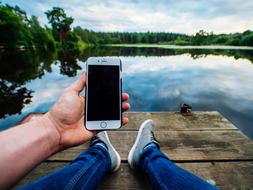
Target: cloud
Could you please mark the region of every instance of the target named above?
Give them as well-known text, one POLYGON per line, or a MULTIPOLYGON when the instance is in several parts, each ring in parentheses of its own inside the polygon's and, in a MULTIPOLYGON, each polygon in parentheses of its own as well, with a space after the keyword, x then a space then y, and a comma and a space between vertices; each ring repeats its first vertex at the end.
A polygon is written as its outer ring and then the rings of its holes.
POLYGON ((102 0, 87 1, 77 0, 68 1, 58 0, 53 1, 45 0, 25 0, 22 1, 18 0, 5 0, 2 2, 14 5, 18 5, 32 15, 38 16, 41 23, 47 24, 47 20, 44 12, 50 9, 54 6, 59 6, 65 9, 66 13, 75 18, 74 26, 80 25, 80 26, 97 31, 161 31, 185 33, 191 34, 196 32, 201 29, 208 31, 212 31, 216 33, 220 33, 241 32, 249 29, 253 30, 253 1, 249 0, 214 0, 210 1, 202 0, 184 0, 180 1, 170 0, 142 0, 125 0, 127 1, 111 0, 104 1, 102 0))

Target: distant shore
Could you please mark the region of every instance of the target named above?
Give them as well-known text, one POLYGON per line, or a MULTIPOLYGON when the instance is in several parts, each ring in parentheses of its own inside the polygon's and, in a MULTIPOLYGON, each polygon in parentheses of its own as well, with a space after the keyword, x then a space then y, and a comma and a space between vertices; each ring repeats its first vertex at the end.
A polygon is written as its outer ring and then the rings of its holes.
POLYGON ((106 44, 105 46, 123 47, 138 47, 157 48, 174 49, 223 49, 240 50, 253 50, 253 47, 247 46, 236 46, 218 45, 195 45, 197 46, 191 45, 170 45, 152 44, 106 44))

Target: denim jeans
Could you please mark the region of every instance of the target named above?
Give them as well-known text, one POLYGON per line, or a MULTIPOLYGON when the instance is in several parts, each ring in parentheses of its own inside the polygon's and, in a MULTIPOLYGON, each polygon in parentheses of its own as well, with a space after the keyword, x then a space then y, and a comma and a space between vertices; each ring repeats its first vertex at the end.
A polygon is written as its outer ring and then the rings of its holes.
POLYGON ((153 189, 162 190, 217 190, 218 188, 208 183, 204 180, 197 176, 181 168, 169 160, 167 156, 163 154, 160 150, 155 144, 152 144, 146 147, 145 147, 140 159, 140 167, 143 172, 147 175, 152 185, 153 189))
MULTIPOLYGON (((37 189, 43 190, 62 189, 64 190, 81 189, 91 190, 96 188, 103 178, 111 168, 111 162, 110 157, 106 149, 99 145, 94 145, 86 151, 82 153, 70 164, 59 170, 37 180, 21 188, 23 190, 37 189)), ((152 144, 145 148, 142 155, 141 155, 139 168, 147 175, 152 185, 153 189, 172 190, 197 190, 213 190, 218 188, 211 185, 202 179, 177 166, 168 159, 159 149, 156 145, 152 144)))
POLYGON ((56 189, 65 190, 82 189, 89 190, 96 189, 97 186, 102 179, 111 168, 111 162, 109 154, 106 149, 98 145, 94 145, 86 151, 82 153, 74 160, 70 164, 59 170, 54 172, 31 183, 20 189, 25 190, 58 190, 56 189))

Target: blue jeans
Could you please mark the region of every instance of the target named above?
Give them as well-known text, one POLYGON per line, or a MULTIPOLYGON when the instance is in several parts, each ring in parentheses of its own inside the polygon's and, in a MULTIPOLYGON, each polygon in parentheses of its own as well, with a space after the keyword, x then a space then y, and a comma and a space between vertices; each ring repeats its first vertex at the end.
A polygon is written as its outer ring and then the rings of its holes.
MULTIPOLYGON (((95 189, 102 179, 111 168, 111 162, 110 157, 106 149, 98 145, 94 145, 86 151, 82 153, 70 164, 59 170, 37 180, 21 188, 22 190, 39 189, 47 190, 58 189, 68 190, 77 189, 95 189)), ((170 189, 177 190, 201 190, 213 190, 218 188, 211 185, 202 179, 192 174, 177 166, 168 159, 159 149, 156 145, 151 144, 145 148, 141 156, 139 168, 148 176, 154 190, 155 189, 170 190, 170 189)))
POLYGON ((143 172, 147 175, 152 185, 153 189, 162 190, 217 190, 218 188, 208 183, 204 180, 185 170, 181 168, 169 160, 167 156, 163 154, 160 150, 155 144, 151 144, 145 148, 141 156, 140 161, 140 167, 143 172))

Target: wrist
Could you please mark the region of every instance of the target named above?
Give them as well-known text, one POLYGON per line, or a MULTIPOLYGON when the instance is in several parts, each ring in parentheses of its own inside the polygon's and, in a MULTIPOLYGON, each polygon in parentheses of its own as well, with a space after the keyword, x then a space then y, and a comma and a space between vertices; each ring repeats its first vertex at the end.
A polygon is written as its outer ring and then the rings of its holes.
POLYGON ((52 154, 57 152, 61 149, 60 144, 60 134, 58 130, 57 129, 56 125, 52 119, 50 117, 49 113, 45 113, 47 114, 44 114, 42 120, 43 122, 42 127, 43 127, 45 132, 48 145, 48 150, 49 148, 50 154, 52 154))

